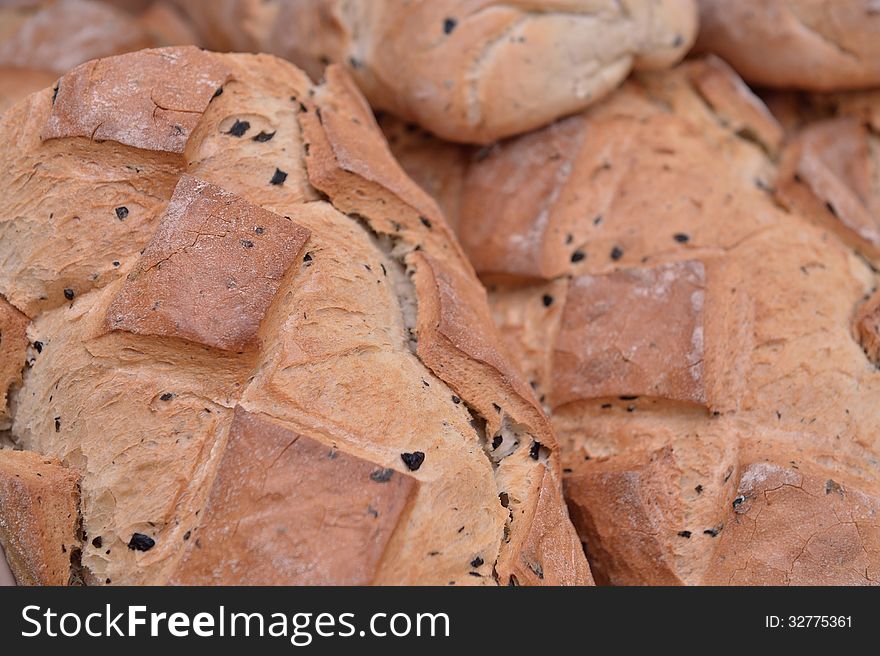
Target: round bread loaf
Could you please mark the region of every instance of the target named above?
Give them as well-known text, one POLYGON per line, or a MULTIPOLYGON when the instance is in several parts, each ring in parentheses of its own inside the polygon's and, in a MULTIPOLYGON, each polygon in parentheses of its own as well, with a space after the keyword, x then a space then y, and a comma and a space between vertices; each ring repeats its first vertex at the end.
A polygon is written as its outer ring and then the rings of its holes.
MULTIPOLYGON (((563 453, 565 488, 572 518, 585 544, 597 582, 619 584, 872 584, 880 581, 880 414, 876 411, 880 392, 880 297, 875 256, 840 238, 845 227, 834 230, 775 202, 770 154, 778 154, 782 131, 762 104, 723 63, 712 59, 691 61, 670 72, 638 75, 605 103, 538 132, 499 145, 468 169, 459 230, 464 248, 490 287, 490 303, 502 333, 550 412, 563 453)), ((846 158, 832 149, 832 169, 846 158)), ((848 172, 861 181, 862 169, 848 172)))
POLYGON ((6 112, 0 123, 0 174, 8 183, 0 205, 0 280, 4 392, 9 387, 7 438, 24 451, 0 450, 0 539, 19 582, 103 584, 585 584, 592 580, 562 499, 557 448, 552 432, 534 395, 498 344, 483 290, 434 202, 405 176, 391 155, 365 102, 343 70, 332 66, 320 87, 290 64, 266 55, 215 55, 192 47, 144 51, 86 63, 6 112), (24 539, 43 545, 54 558, 22 545, 24 539), (28 513, 37 496, 56 502, 28 513), (66 569, 58 571, 58 544, 64 545, 66 569))
POLYGON ((665 68, 685 55, 696 34, 697 14, 694 0, 480 0, 464 2, 460 0, 285 0, 269 3, 258 0, 178 0, 178 5, 194 20, 209 48, 224 50, 269 52, 289 59, 317 78, 328 61, 346 64, 374 108, 389 110, 405 120, 416 122, 437 135, 453 141, 483 143, 531 130, 590 105, 618 86, 631 69, 665 68))
POLYGON ((880 5, 873 0, 699 0, 700 28, 695 50, 716 53, 731 64, 748 82, 760 85, 821 91, 860 89, 880 85, 880 5))

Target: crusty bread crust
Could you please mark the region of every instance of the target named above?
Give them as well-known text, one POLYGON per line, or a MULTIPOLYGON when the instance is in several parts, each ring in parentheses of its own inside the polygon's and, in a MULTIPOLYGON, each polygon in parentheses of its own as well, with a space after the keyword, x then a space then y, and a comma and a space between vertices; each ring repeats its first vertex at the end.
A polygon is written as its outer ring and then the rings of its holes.
MULTIPOLYGON (((776 198, 783 205, 835 233, 839 239, 876 264, 880 255, 880 98, 880 92, 871 90, 823 94, 817 93, 776 91, 768 94, 768 103, 787 131, 787 142, 782 154, 776 184, 776 198)), ((870 361, 880 367, 880 291, 866 296, 853 319, 853 334, 870 361)))
POLYGON ((215 55, 192 48, 140 52, 87 64, 62 77, 57 95, 48 88, 5 113, 0 128, 12 147, 0 155, 0 168, 13 183, 0 205, 0 292, 30 319, 29 339, 44 344, 15 393, 11 436, 24 448, 57 458, 82 476, 83 578, 89 584, 200 583, 371 583, 402 584, 591 583, 590 573, 562 500, 559 457, 552 431, 535 397, 501 347, 480 284, 437 206, 396 164, 361 94, 342 69, 330 67, 325 84, 316 87, 296 67, 267 55, 215 55), (286 537, 272 532, 284 518, 286 537))
MULTIPOLYGON (((880 533, 875 516, 880 497, 877 468, 880 380, 876 366, 878 281, 875 256, 793 206, 790 212, 778 203, 773 162, 782 145, 782 128, 726 66, 713 59, 689 61, 671 72, 638 75, 616 94, 585 113, 500 145, 468 167, 459 231, 464 249, 489 286, 489 300, 503 337, 548 409, 562 449, 566 497, 598 582, 620 584, 873 584, 880 580, 880 533)), ((856 193, 865 164, 838 131, 813 149, 856 193)))
POLYGON ((19 585, 65 585, 78 582, 78 567, 82 544, 79 511, 79 475, 56 460, 33 453, 3 449, 0 453, 0 542, 14 576, 19 585))
POLYGON ((496 436, 508 440, 508 456, 493 463, 503 507, 508 510, 507 535, 494 569, 499 580, 505 583, 518 576, 526 583, 541 583, 545 577, 524 573, 522 564, 527 557, 520 546, 528 540, 541 542, 545 555, 556 562, 572 562, 574 566, 555 572, 554 581, 575 584, 591 581, 589 572, 576 562, 577 540, 566 528, 534 534, 535 509, 543 492, 545 505, 556 503, 558 513, 564 513, 560 496, 552 497, 544 491, 549 476, 558 481, 559 466, 554 436, 531 390, 503 352, 485 301, 485 295, 436 204, 403 173, 384 142, 364 100, 341 68, 329 67, 324 87, 315 95, 317 106, 302 117, 303 135, 310 147, 306 159, 310 183, 329 196, 335 206, 364 218, 379 237, 399 239, 399 247, 408 252, 403 261, 411 273, 419 307, 416 330, 418 341, 416 352, 419 358, 483 419, 482 447, 487 451, 496 436), (539 458, 533 452, 534 444, 543 445, 552 456, 539 458), (388 207, 396 209, 395 219, 388 220, 388 207), (491 380, 494 384, 487 387, 483 381, 491 380))
POLYGON ((53 97, 52 110, 40 135, 43 141, 68 137, 83 137, 99 141, 109 140, 124 145, 157 152, 182 153, 195 126, 213 97, 229 78, 229 71, 210 53, 187 49, 185 58, 177 51, 160 49, 120 55, 109 67, 106 60, 93 60, 75 68, 60 79, 53 97), (170 73, 180 77, 179 83, 170 88, 164 81, 170 73), (128 70, 129 66, 138 66, 138 77, 134 80, 128 70), (117 111, 124 104, 126 112, 117 111))
POLYGON ((180 584, 270 585, 275 584, 322 585, 369 585, 397 524, 406 516, 419 482, 412 476, 376 465, 246 412, 239 406, 235 411, 228 441, 197 530, 186 541, 186 550, 171 581, 180 584))
POLYGON ((183 174, 153 238, 107 310, 105 328, 135 334, 180 338, 212 348, 239 353, 260 348, 259 327, 282 283, 285 273, 296 261, 309 237, 309 231, 290 220, 251 204, 219 187, 183 174), (223 277, 217 277, 217 271, 223 271, 223 277))

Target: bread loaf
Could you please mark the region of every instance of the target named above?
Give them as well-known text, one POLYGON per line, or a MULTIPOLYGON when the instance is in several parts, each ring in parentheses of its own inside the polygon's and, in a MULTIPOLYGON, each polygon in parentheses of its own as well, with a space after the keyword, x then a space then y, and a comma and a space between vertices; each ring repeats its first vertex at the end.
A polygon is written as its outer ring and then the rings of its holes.
POLYGON ((696 8, 693 0, 567 0, 499 2, 495 0, 438 0, 411 2, 404 0, 285 0, 269 3, 258 0, 182 0, 177 3, 192 19, 209 47, 221 50, 266 51, 291 60, 317 78, 328 61, 346 64, 374 108, 390 111, 405 120, 415 122, 437 135, 458 142, 485 143, 533 129, 588 106, 617 87, 631 70, 664 68, 682 58, 696 35, 696 8))
POLYGON ((862 89, 880 85, 880 7, 872 0, 699 0, 700 26, 696 50, 716 53, 731 64, 746 80, 757 85, 823 91, 862 89))
MULTIPOLYGON (((585 584, 592 579, 562 499, 556 441, 537 400, 499 345, 483 291, 435 203, 405 176, 392 157, 363 98, 343 70, 332 66, 319 87, 289 63, 264 55, 215 55, 192 47, 151 50, 85 63, 8 111, 0 122, 0 171, 9 184, 0 202, 0 292, 12 308, 0 316, 28 319, 26 343, 17 336, 9 347, 20 370, 5 371, 12 441, 79 478, 80 556, 71 560, 71 572, 88 584, 585 584)), ((14 538, 2 539, 17 578, 27 583, 14 538)), ((17 453, 0 451, 9 471, 18 472, 17 453)), ((9 525, 19 504, 2 504, 0 515, 9 525)))
MULTIPOLYGON (((617 584, 872 584, 880 580, 880 480, 878 476, 880 375, 876 358, 880 318, 875 257, 797 209, 777 205, 771 156, 779 155, 783 131, 759 100, 718 60, 693 60, 670 72, 637 75, 613 97, 582 114, 498 146, 468 169, 459 230, 462 242, 478 273, 490 284, 490 303, 503 336, 549 411, 563 452, 566 498, 598 582, 617 584)), ((863 161, 824 146, 837 140, 830 136, 816 150, 861 182, 863 161)))
POLYGON ((96 0, 22 0, 3 4, 0 8, 0 113, 27 95, 51 85, 59 75, 76 65, 91 59, 118 54, 147 47, 196 43, 196 36, 173 6, 156 2, 133 3, 103 2, 96 0))

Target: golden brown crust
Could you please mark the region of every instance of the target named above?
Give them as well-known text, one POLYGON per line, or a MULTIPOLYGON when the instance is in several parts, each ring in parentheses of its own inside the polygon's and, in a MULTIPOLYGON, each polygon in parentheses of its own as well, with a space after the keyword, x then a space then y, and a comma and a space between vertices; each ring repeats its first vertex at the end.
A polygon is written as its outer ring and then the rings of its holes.
POLYGON ((572 279, 568 291, 560 329, 555 342, 552 366, 555 378, 551 406, 557 407, 573 401, 625 395, 650 396, 705 405, 707 400, 703 368, 704 354, 704 324, 703 319, 706 285, 706 268, 701 261, 690 260, 660 265, 652 269, 637 268, 620 270, 600 276, 582 276, 572 279), (664 330, 657 331, 657 320, 665 322, 664 330))
POLYGON ((704 583, 711 585, 870 585, 880 583, 880 530, 876 523, 880 500, 852 485, 837 471, 777 461, 758 460, 744 463, 737 487, 737 495, 729 505, 724 529, 704 583))
POLYGON ((560 584, 587 585, 593 582, 588 569, 578 564, 579 541, 567 522, 554 523, 551 518, 561 519, 567 514, 560 498, 560 467, 556 440, 522 375, 510 366, 497 333, 487 328, 490 317, 473 310, 482 306, 462 294, 475 293, 480 288, 469 285, 450 270, 420 252, 413 255, 416 288, 423 300, 419 308, 419 354, 422 360, 486 419, 484 449, 492 443, 492 458, 498 458, 499 490, 511 515, 510 536, 495 566, 499 581, 511 583, 555 585, 560 584), (473 382, 488 375, 498 383, 489 390, 473 382), (570 569, 555 567, 567 562, 576 564, 570 569), (546 463, 542 448, 550 452, 546 463))
POLYGON ((106 320, 107 328, 142 335, 154 335, 179 338, 227 351, 242 351, 259 346, 258 330, 287 270, 296 259, 309 237, 309 231, 291 220, 260 208, 215 186, 188 175, 182 175, 155 234, 108 309, 106 320))
POLYGON ((0 540, 8 562, 19 585, 67 585, 78 572, 72 567, 77 561, 83 541, 79 535, 79 475, 56 460, 26 451, 0 450, 0 540))
POLYGON ((764 92, 770 106, 785 126, 787 143, 782 155, 776 183, 778 201, 787 208, 797 212, 835 233, 839 238, 876 265, 880 252, 880 222, 877 218, 880 211, 880 96, 876 90, 830 93, 818 93, 783 91, 764 92))
POLYGON ((719 118, 732 131, 743 137, 759 142, 771 154, 776 152, 782 144, 784 134, 782 128, 763 102, 758 99, 727 63, 715 56, 710 55, 690 64, 690 79, 696 92, 708 103, 719 118))
POLYGON ((99 141, 110 140, 136 148, 171 153, 182 153, 192 130, 212 99, 229 77, 229 73, 217 59, 193 46, 170 49, 148 50, 122 55, 110 64, 103 60, 90 61, 77 67, 59 79, 51 114, 40 137, 45 140, 69 137, 83 137, 99 141), (130 69, 140 72, 136 80, 123 72, 130 69))
POLYGON ((372 583, 380 561, 393 532, 413 498, 419 482, 410 476, 388 469, 278 425, 266 417, 236 408, 228 440, 198 527, 184 537, 188 547, 171 581, 185 585, 224 584, 231 585, 366 585, 372 583))
POLYGON ((390 201, 400 204, 404 221, 383 220, 378 228, 385 232, 400 231, 415 232, 419 237, 433 240, 439 235, 446 249, 458 247, 436 203, 408 177, 393 157, 366 102, 345 70, 338 66, 331 66, 327 69, 323 95, 319 94, 315 102, 304 102, 312 111, 305 111, 301 118, 305 138, 310 145, 307 161, 310 182, 317 188, 329 194, 332 190, 334 204, 346 204, 357 207, 363 204, 382 205, 390 201), (379 189, 391 198, 376 202, 362 189, 358 192, 341 183, 343 179, 368 188, 379 189))
POLYGON ((667 446, 649 453, 640 452, 598 461, 589 466, 575 467, 565 481, 565 492, 573 518, 585 543, 585 548, 594 563, 594 574, 603 585, 680 585, 682 581, 677 574, 671 545, 676 538, 677 527, 682 523, 682 513, 677 501, 678 487, 677 480, 681 475, 671 448, 667 446))
POLYGON ((564 270, 564 262, 572 255, 559 253, 562 245, 569 245, 568 233, 562 234, 549 224, 553 208, 559 197, 558 190, 562 189, 571 173, 571 161, 583 143, 583 118, 576 116, 553 124, 538 134, 527 135, 501 146, 507 153, 503 160, 498 158, 500 151, 496 148, 478 165, 472 167, 467 176, 462 204, 462 214, 458 232, 465 250, 480 275, 498 275, 521 278, 553 278, 564 270), (528 165, 510 167, 501 162, 519 157, 527 158, 528 165), (504 217, 504 227, 496 226, 495 216, 504 217), (489 213, 489 203, 498 209, 489 213), (518 198, 515 203, 512 199, 514 190, 518 198), (481 214, 490 220, 477 220, 481 214))
POLYGON ((177 3, 201 29, 206 42, 213 48, 269 52, 289 59, 317 77, 328 62, 346 65, 373 106, 420 124, 441 137, 460 142, 485 143, 540 127, 559 117, 582 109, 611 92, 632 69, 668 68, 685 54, 695 37, 697 17, 694 0, 595 2, 580 0, 557 0, 553 2, 480 0, 467 3, 445 0, 412 3, 404 0, 317 0, 265 3, 254 0, 189 0, 177 3))
POLYGON ((880 16, 869 0, 740 0, 736 2, 725 0, 699 0, 700 30, 695 50, 702 52, 714 52, 732 65, 747 81, 756 85, 824 91, 865 88, 877 85, 880 80, 880 48, 876 35, 880 27, 880 16))
POLYGON ((151 47, 191 44, 197 44, 198 39, 192 28, 175 8, 163 2, 153 1, 123 3, 94 0, 35 0, 26 2, 5 3, 0 9, 0 114, 24 96, 52 85, 61 74, 86 61, 151 47))
MULTIPOLYGON (((495 147, 485 159, 470 163, 459 233, 478 272, 490 282, 489 300, 505 339, 547 407, 561 447, 571 513, 599 582, 680 584, 727 583, 730 574, 749 560, 794 566, 798 576, 777 577, 766 570, 768 581, 808 583, 872 583, 879 559, 870 535, 862 539, 845 526, 831 530, 847 564, 824 571, 794 558, 809 540, 782 518, 768 522, 760 549, 749 545, 733 511, 745 470, 760 461, 828 471, 828 477, 873 500, 878 493, 875 397, 880 383, 859 338, 862 316, 874 316, 866 299, 877 286, 876 272, 837 235, 797 212, 778 207, 773 191, 771 154, 778 133, 764 111, 746 112, 756 99, 740 96, 741 82, 727 80, 710 94, 704 75, 731 75, 715 63, 695 60, 663 74, 640 74, 612 97, 583 114, 495 147), (706 269, 702 280, 688 283, 674 300, 653 306, 651 298, 607 283, 647 271, 677 270, 697 260, 706 269), (682 374, 690 363, 701 371, 700 389, 667 380, 673 359, 682 374), (665 345, 656 361, 631 348, 642 343, 665 345), (713 574, 721 557, 737 564, 720 579, 713 574), (701 354, 690 352, 699 323, 702 328, 701 354), (599 282, 594 296, 577 287, 584 281, 599 282), (695 291, 704 296, 701 314, 690 304, 695 291), (485 193, 491 187, 504 191, 501 204, 485 193), (618 318, 596 332, 605 314, 618 318), (613 354, 604 359, 595 354, 605 347, 613 354)), ((839 524, 838 507, 815 503, 810 526, 823 529, 839 524)), ((858 189, 859 159, 847 170, 846 144, 833 156, 850 189, 858 189)), ((745 568, 743 582, 759 582, 762 573, 745 568)), ((808 549, 819 563, 829 554, 811 543, 808 549)))
POLYGON ((537 486, 538 502, 530 519, 530 529, 523 536, 523 542, 515 552, 517 560, 512 563, 507 574, 509 584, 515 581, 519 585, 594 585, 594 580, 586 560, 580 560, 581 547, 578 537, 571 525, 566 507, 559 494, 558 485, 549 470, 544 470, 537 486))
MULTIPOLYGON (((496 145, 481 161, 473 163, 468 170, 458 232, 464 249, 481 277, 520 281, 547 280, 597 267, 600 272, 615 267, 641 265, 641 255, 657 236, 643 231, 638 219, 645 209, 615 189, 635 190, 675 184, 683 190, 675 206, 653 208, 663 216, 657 219, 669 252, 683 252, 700 243, 698 213, 711 211, 687 200, 703 194, 699 186, 687 180, 662 159, 676 160, 680 150, 669 143, 678 139, 691 141, 700 133, 722 158, 738 159, 742 176, 755 186, 769 187, 773 172, 760 148, 742 149, 733 131, 772 135, 780 130, 766 111, 749 111, 759 102, 727 67, 718 65, 717 60, 696 60, 685 63, 665 76, 644 74, 628 82, 618 93, 584 114, 565 119, 538 132, 496 145), (659 164, 649 178, 638 165, 645 153, 659 164), (712 95, 713 105, 704 92, 706 78, 723 91, 712 95), (674 240, 680 234, 687 234, 691 245, 674 240)), ((722 237, 724 243, 732 243, 747 230, 734 225, 722 237)), ((702 162, 686 150, 679 168, 702 166, 702 162)), ((775 140, 769 137, 761 146, 769 150, 775 140)), ((712 211, 724 211, 720 198, 712 211)))
POLYGON ((415 182, 438 203, 450 227, 457 229, 460 213, 460 208, 467 165, 474 152, 473 147, 442 140, 413 124, 402 121, 386 113, 381 113, 376 117, 395 158, 409 177, 415 182))
MULTIPOLYGON (((170 49, 142 55, 168 59, 200 75, 200 66, 229 73, 221 94, 212 97, 177 153, 79 137, 38 139, 52 109, 51 89, 32 97, 3 116, 0 130, 16 137, 0 157, 0 171, 15 182, 0 203, 0 292, 32 318, 31 337, 45 343, 18 392, 11 434, 23 447, 59 458, 82 474, 83 576, 89 584, 156 584, 178 579, 191 569, 206 581, 224 581, 223 567, 236 553, 184 554, 191 538, 202 530, 224 532, 223 516, 206 514, 208 499, 252 493, 261 483, 242 487, 223 462, 236 405, 310 444, 414 481, 403 511, 389 498, 376 550, 365 550, 359 539, 331 546, 352 556, 349 571, 331 562, 321 582, 366 581, 382 584, 492 585, 508 578, 525 559, 544 570, 546 581, 590 582, 586 564, 562 505, 558 454, 546 418, 497 343, 482 289, 436 205, 397 167, 362 98, 342 71, 329 70, 327 84, 315 86, 295 67, 267 55, 213 55, 190 49, 170 49), (210 194, 229 202, 242 226, 179 250, 169 228, 195 220, 162 221, 182 173, 225 191, 210 194), (165 331, 106 330, 119 294, 138 312, 160 300, 190 295, 198 330, 184 335, 180 303, 165 331), (260 250, 255 227, 273 237, 285 216, 309 232, 302 253, 292 246, 305 234, 295 230, 253 269, 226 255, 260 250), (248 305, 223 285, 233 273, 237 281, 272 277, 271 289, 248 295, 248 305), (220 300, 239 309, 235 321, 221 311, 209 323, 206 311, 220 300), (559 519, 552 527, 541 523, 535 511, 540 503, 559 519), (165 274, 180 285, 174 293, 155 284, 165 274), (85 175, 107 181, 86 194, 85 175), (99 267, 106 259, 119 262, 107 275, 99 267), (139 296, 123 290, 147 280, 139 296), (496 434, 505 444, 493 451, 496 434)), ((100 63, 124 87, 134 71, 125 56, 100 63)), ((175 89, 179 80, 163 77, 141 87, 146 99, 175 89)), ((200 199, 190 206, 203 223, 225 218, 200 199)), ((303 481, 302 496, 330 500, 323 481, 303 481)), ((317 534, 305 542, 303 557, 333 550, 317 534)), ((288 557, 287 547, 268 538, 260 542, 278 558, 288 557)), ((292 447, 283 457, 313 457, 292 447)), ((257 570, 252 580, 266 580, 266 569, 257 570)))
POLYGON ((60 306, 118 278, 148 241, 177 181, 182 164, 179 156, 145 151, 113 144, 103 148, 101 158, 92 155, 93 144, 85 139, 53 139, 43 143, 39 137, 51 110, 52 89, 45 89, 8 110, 2 117, 2 129, 16 145, 0 153, 0 164, 7 170, 28 170, 27 176, 11 176, 5 199, 10 206, 30 207, 26 214, 6 212, 0 216, 0 252, 4 265, 0 270, 0 279, 9 302, 31 318, 48 309, 60 306), (57 265, 59 253, 64 253, 64 266, 57 265), (78 237, 85 232, 91 236, 87 243, 78 237), (63 187, 58 184, 59 179, 65 180, 63 187))
POLYGON ((480 312, 484 307, 482 290, 468 281, 462 274, 442 261, 417 252, 413 257, 416 268, 416 289, 423 293, 425 307, 419 321, 420 355, 425 362, 451 383, 457 378, 463 383, 468 376, 464 371, 456 372, 456 363, 472 362, 487 366, 499 378, 500 386, 506 393, 503 398, 490 396, 477 389, 467 390, 474 406, 485 416, 489 417, 489 428, 494 432, 500 428, 502 415, 512 403, 515 407, 514 414, 528 413, 529 423, 539 429, 539 435, 550 448, 552 435, 544 420, 533 394, 500 346, 487 311, 480 312))
MULTIPOLYGON (((429 333, 436 331, 472 359, 489 364, 527 403, 534 404, 533 396, 518 375, 496 350, 492 324, 487 315, 462 317, 455 314, 484 306, 479 287, 455 240, 448 237, 451 232, 435 202, 405 175, 376 131, 364 128, 374 123, 362 101, 349 106, 356 110, 353 117, 338 111, 330 104, 319 105, 319 112, 308 112, 303 116, 304 134, 310 145, 307 161, 311 183, 330 196, 334 203, 351 213, 363 215, 377 232, 396 234, 429 254, 414 253, 413 259, 422 264, 417 270, 430 269, 435 286, 424 289, 424 304, 437 309, 436 321, 419 322, 425 327, 419 346, 423 359, 436 342, 429 333), (378 208, 356 185, 380 188, 389 199, 383 199, 378 208), (403 210, 396 221, 389 221, 380 209, 390 201, 399 203, 403 210)), ((326 89, 338 99, 357 93, 344 71, 337 67, 329 67, 326 89)), ((480 410, 490 417, 488 400, 480 410)))
MULTIPOLYGON (((317 106, 302 115, 304 136, 309 146, 307 161, 311 183, 328 195, 335 206, 364 218, 375 232, 401 240, 411 252, 406 258, 406 266, 411 267, 418 301, 418 357, 486 420, 486 434, 489 441, 509 430, 510 424, 520 424, 551 452, 549 465, 556 474, 559 470, 555 439, 529 387, 498 346, 499 342, 485 305, 483 293, 455 241, 448 240, 450 230, 435 203, 404 174, 376 132, 364 129, 374 124, 361 100, 346 107, 349 113, 339 111, 333 102, 357 93, 341 68, 329 67, 324 94, 317 94, 317 106), (395 220, 388 220, 388 207, 400 207, 395 220), (474 381, 489 379, 495 383, 489 388, 474 381), (382 198, 377 205, 371 198, 382 198)), ((499 470, 499 492, 525 505, 527 514, 532 514, 540 488, 531 487, 544 464, 530 458, 510 458, 499 470)), ((510 542, 514 548, 500 556, 497 571, 501 580, 506 579, 517 548, 531 523, 514 521, 511 528, 515 536, 510 542)), ((564 540, 548 541, 547 555, 561 563, 575 551, 576 537, 569 531, 567 545, 564 540), (560 550, 551 554, 550 545, 560 550)), ((531 446, 518 441, 519 457, 531 446)), ((581 584, 589 581, 578 574, 581 584)))

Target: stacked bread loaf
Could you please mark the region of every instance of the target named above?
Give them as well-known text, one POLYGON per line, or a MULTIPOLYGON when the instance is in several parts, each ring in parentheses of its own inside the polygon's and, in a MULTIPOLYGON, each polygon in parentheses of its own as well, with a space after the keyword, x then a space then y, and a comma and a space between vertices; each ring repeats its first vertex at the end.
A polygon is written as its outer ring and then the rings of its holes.
POLYGON ((872 584, 880 580, 880 290, 880 83, 874 30, 879 10, 866 0, 790 0, 726 3, 709 0, 402 1, 260 0, 118 2, 17 2, 0 37, 0 60, 14 80, 0 124, 0 168, 8 184, 0 202, 0 543, 18 584, 279 584, 584 585, 661 585, 872 584), (71 30, 68 62, 39 28, 80 7, 105 14, 71 30), (141 50, 157 43, 200 43, 217 50, 270 54, 218 54, 190 47, 141 50))

